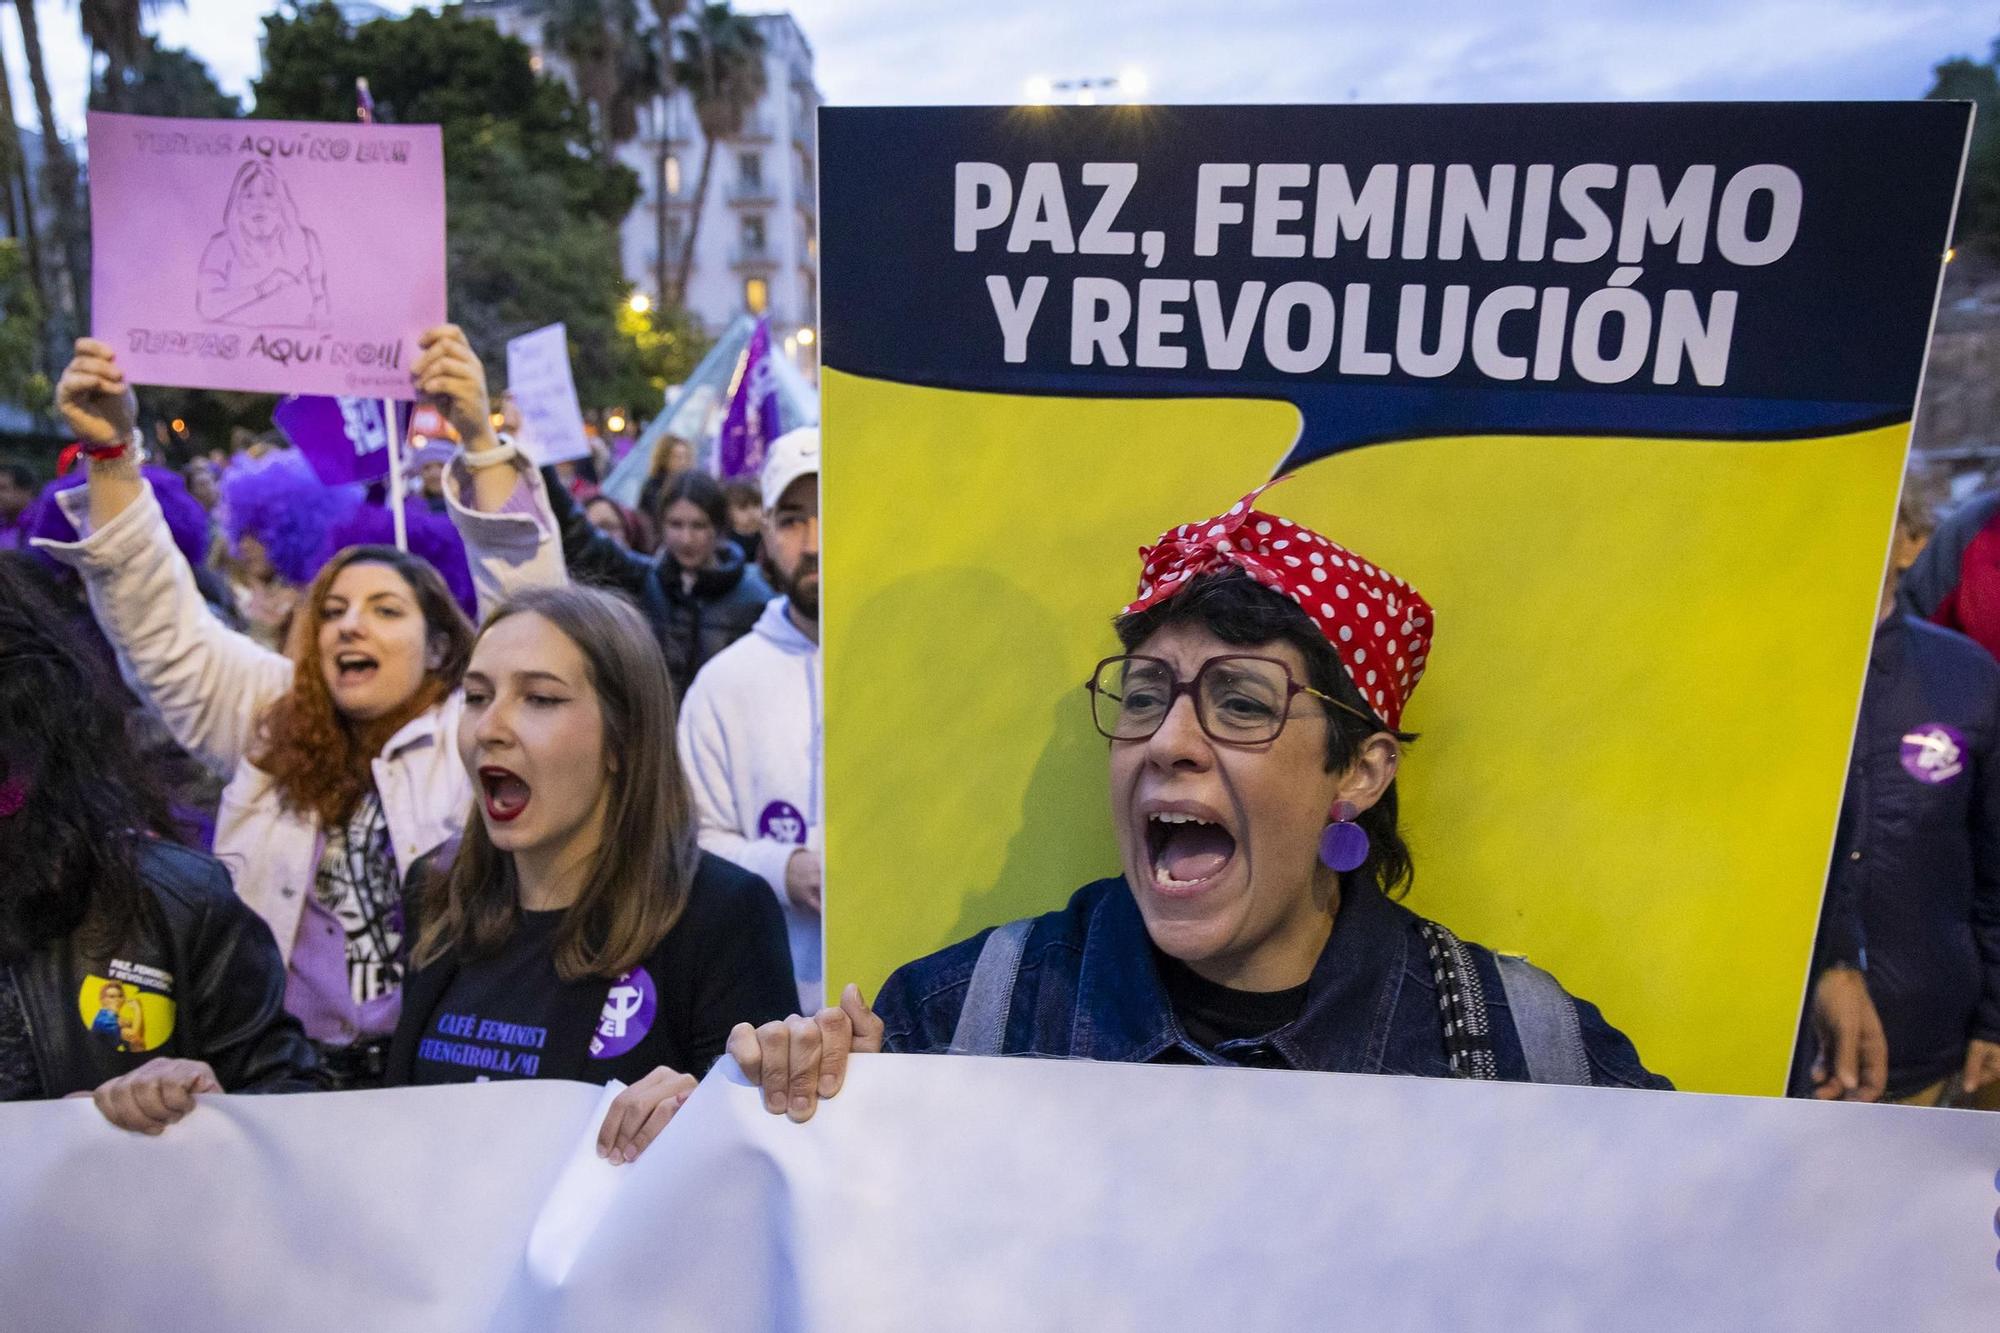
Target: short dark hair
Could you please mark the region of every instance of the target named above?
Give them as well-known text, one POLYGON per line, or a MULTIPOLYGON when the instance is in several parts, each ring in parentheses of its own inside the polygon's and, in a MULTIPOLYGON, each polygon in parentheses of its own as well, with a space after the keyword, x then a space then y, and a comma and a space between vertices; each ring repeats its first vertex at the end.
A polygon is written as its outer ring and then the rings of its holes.
POLYGON ((698 469, 691 469, 675 475, 663 489, 655 512, 663 528, 667 511, 676 503, 686 501, 700 509, 709 520, 719 536, 727 536, 730 531, 726 502, 720 485, 708 474, 698 469))
MULTIPOLYGON (((1181 593, 1144 611, 1119 617, 1114 628, 1125 651, 1132 652, 1166 626, 1192 621, 1225 642, 1246 648, 1276 642, 1288 643, 1298 650, 1306 663, 1307 685, 1358 711, 1362 717, 1320 702, 1329 719, 1325 771, 1340 772, 1354 763, 1366 738, 1384 730, 1407 742, 1416 736, 1362 720, 1374 713, 1347 674, 1331 644, 1296 604, 1263 586, 1240 569, 1195 577, 1181 593)), ((1408 848, 1398 830, 1398 795, 1393 778, 1378 802, 1356 819, 1369 837, 1369 857, 1346 879, 1373 883, 1388 896, 1401 896, 1414 881, 1414 868, 1408 848)))
POLYGON ((0 463, 0 473, 12 481, 18 488, 31 493, 36 489, 36 474, 26 465, 16 462, 0 463))
POLYGON ((753 505, 761 510, 763 506, 761 489, 757 481, 749 478, 739 477, 723 483, 723 489, 726 500, 730 506, 753 505))

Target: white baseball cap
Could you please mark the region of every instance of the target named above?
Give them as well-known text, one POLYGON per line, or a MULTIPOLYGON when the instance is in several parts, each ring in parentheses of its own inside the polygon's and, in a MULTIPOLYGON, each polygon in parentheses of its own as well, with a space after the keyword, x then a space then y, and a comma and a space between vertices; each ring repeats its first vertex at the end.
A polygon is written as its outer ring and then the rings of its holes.
POLYGON ((820 467, 820 431, 815 425, 797 428, 782 435, 771 442, 762 471, 760 482, 763 506, 767 512, 773 510, 789 486, 800 477, 819 473, 820 467))

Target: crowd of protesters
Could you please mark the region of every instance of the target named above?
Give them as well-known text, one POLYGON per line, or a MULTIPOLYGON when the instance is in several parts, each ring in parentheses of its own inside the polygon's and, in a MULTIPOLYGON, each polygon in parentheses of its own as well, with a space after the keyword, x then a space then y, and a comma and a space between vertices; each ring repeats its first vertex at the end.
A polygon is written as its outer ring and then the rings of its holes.
MULTIPOLYGON (((717 480, 683 439, 661 441, 636 510, 599 491, 593 461, 538 471, 519 450, 462 333, 447 325, 425 335, 413 387, 441 412, 455 441, 417 452, 410 496, 328 486, 275 434, 175 471, 147 464, 132 392, 110 347, 82 339, 57 391, 76 466, 45 488, 18 466, 0 469, 0 1101, 90 1093, 115 1124, 155 1134, 193 1109, 195 1095, 542 1077, 626 1082, 598 1137, 607 1159, 635 1158, 726 1049, 764 1086, 770 1110, 802 1119, 840 1086, 850 1050, 944 1051, 1265 1066, 1664 1087, 1626 1036, 1547 973, 1462 940, 1396 902, 1412 865, 1396 824, 1400 716, 1430 653, 1430 608, 1414 587, 1254 502, 1168 531, 1148 549, 1091 688, 1094 726, 1106 737, 1122 875, 1084 886, 1059 910, 982 934, 898 970, 872 1006, 852 986, 822 1009, 823 814, 817 429, 771 440, 757 477, 717 480), (400 505, 408 550, 390 543, 400 505)), ((1978 500, 1925 547, 1921 512, 1907 505, 1885 587, 1794 1071, 1798 1095, 1985 1105, 2000 1089, 2000 621, 2000 496, 1978 500)))

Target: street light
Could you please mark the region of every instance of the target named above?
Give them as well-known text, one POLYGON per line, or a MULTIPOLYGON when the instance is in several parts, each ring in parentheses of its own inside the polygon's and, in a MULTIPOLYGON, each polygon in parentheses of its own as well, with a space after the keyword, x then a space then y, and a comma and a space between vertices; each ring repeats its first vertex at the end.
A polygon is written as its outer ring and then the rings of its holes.
POLYGON ((1037 105, 1046 105, 1059 99, 1079 105, 1095 105, 1102 101, 1120 101, 1135 102, 1144 97, 1150 85, 1146 72, 1135 66, 1128 66, 1115 77, 1107 76, 1054 80, 1041 75, 1028 79, 1023 87, 1026 102, 1037 105))
POLYGON ((608 417, 605 424, 608 430, 615 434, 625 430, 627 423, 625 417, 619 414, 615 413, 608 417))
POLYGON ((628 300, 627 304, 632 313, 642 315, 648 313, 652 307, 652 302, 650 297, 642 291, 635 291, 628 300))
POLYGON ((815 330, 809 326, 800 328, 797 334, 797 342, 803 346, 812 346, 816 340, 815 330))

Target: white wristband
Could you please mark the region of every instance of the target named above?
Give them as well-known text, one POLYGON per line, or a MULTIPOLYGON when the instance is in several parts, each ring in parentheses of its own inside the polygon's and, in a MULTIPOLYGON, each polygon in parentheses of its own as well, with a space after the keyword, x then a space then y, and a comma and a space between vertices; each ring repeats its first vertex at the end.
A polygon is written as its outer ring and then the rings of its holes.
POLYGON ((514 461, 519 455, 519 449, 512 439, 503 436, 496 448, 478 451, 461 451, 461 457, 469 470, 478 470, 514 461))

